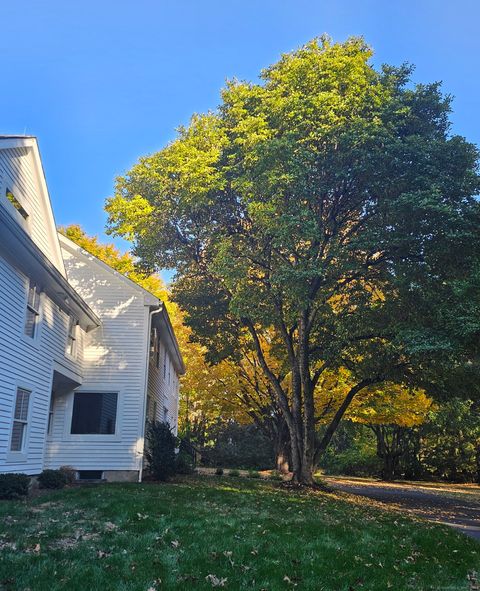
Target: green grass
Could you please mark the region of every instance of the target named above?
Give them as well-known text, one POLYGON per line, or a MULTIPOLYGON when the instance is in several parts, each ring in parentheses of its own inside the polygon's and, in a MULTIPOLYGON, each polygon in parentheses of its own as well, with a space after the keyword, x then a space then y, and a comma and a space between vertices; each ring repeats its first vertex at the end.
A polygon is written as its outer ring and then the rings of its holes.
POLYGON ((341 591, 468 590, 467 574, 480 568, 480 544, 445 527, 407 519, 396 513, 375 508, 369 502, 317 492, 299 492, 265 480, 204 477, 187 477, 170 484, 111 484, 46 493, 28 502, 0 502, 0 590, 128 591, 210 589, 225 578, 224 589, 341 591))

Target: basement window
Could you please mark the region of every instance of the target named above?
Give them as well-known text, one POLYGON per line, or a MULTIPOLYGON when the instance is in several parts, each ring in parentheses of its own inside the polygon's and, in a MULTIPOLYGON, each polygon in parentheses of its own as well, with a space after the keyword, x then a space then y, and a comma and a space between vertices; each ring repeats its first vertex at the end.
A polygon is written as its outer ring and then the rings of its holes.
POLYGON ((6 197, 23 218, 26 220, 28 219, 28 214, 14 194, 7 186, 5 194, 6 197))
POLYGON ((103 477, 103 472, 100 470, 79 470, 78 473, 78 480, 101 480, 103 477))

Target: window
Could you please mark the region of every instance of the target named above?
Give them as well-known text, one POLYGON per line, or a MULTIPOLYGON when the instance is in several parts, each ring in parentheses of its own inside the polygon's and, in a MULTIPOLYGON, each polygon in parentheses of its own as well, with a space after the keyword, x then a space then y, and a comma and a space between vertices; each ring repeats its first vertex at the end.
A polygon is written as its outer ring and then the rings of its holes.
POLYGON ((36 334, 38 322, 40 305, 40 292, 36 286, 30 282, 29 285, 28 291, 27 308, 25 325, 24 330, 25 334, 29 337, 34 338, 36 334))
POLYGON ((31 392, 22 388, 17 389, 14 413, 10 450, 13 452, 20 452, 24 451, 28 418, 29 404, 31 392))
POLYGON ((10 189, 7 186, 5 193, 6 198, 8 199, 13 206, 20 214, 26 221, 28 217, 28 214, 21 204, 10 189))
POLYGON ((54 395, 52 391, 50 402, 47 432, 48 435, 51 435, 53 426, 54 405, 54 395))
POLYGON ((73 316, 69 316, 68 330, 67 337, 67 353, 73 357, 76 353, 76 343, 77 321, 73 316))
POLYGON ((161 347, 159 338, 157 338, 156 347, 156 355, 155 364, 158 369, 160 365, 160 363, 161 347))
POLYGON ((99 434, 104 435, 115 434, 117 407, 117 393, 105 393, 75 392, 72 417, 71 430, 71 434, 99 434))
POLYGON ((158 350, 158 346, 159 342, 158 340, 156 327, 151 330, 150 337, 150 359, 152 363, 156 363, 159 354, 158 350))

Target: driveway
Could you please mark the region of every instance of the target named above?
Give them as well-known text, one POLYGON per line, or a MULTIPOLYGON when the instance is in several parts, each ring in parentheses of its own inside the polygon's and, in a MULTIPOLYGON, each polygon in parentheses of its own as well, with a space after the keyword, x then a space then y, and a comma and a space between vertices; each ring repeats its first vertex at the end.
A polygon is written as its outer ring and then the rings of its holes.
POLYGON ((448 525, 480 541, 480 486, 474 485, 452 485, 441 483, 402 482, 388 483, 369 479, 338 477, 329 477, 324 479, 334 488, 352 494, 364 496, 384 504, 398 508, 414 515, 431 521, 448 525))

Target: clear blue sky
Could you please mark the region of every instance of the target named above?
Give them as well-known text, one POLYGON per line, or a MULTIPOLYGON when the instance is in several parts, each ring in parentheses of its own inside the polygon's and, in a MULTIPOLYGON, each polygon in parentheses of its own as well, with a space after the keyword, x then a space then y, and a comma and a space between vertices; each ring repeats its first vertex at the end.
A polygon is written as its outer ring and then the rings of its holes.
POLYGON ((480 4, 477 0, 76 0, 28 0, 0 3, 2 30, 0 37, 0 133, 31 134, 38 136, 57 224, 79 223, 90 233, 103 234, 106 217, 103 211, 104 199, 112 193, 115 176, 127 170, 139 156, 156 151, 173 138, 177 125, 187 123, 191 114, 215 108, 219 101, 219 91, 227 78, 254 79, 262 68, 277 60, 278 56, 325 32, 340 41, 351 35, 363 35, 376 51, 375 62, 397 64, 407 61, 416 65, 415 81, 444 81, 444 90, 454 96, 453 130, 480 144, 479 94, 480 4))

